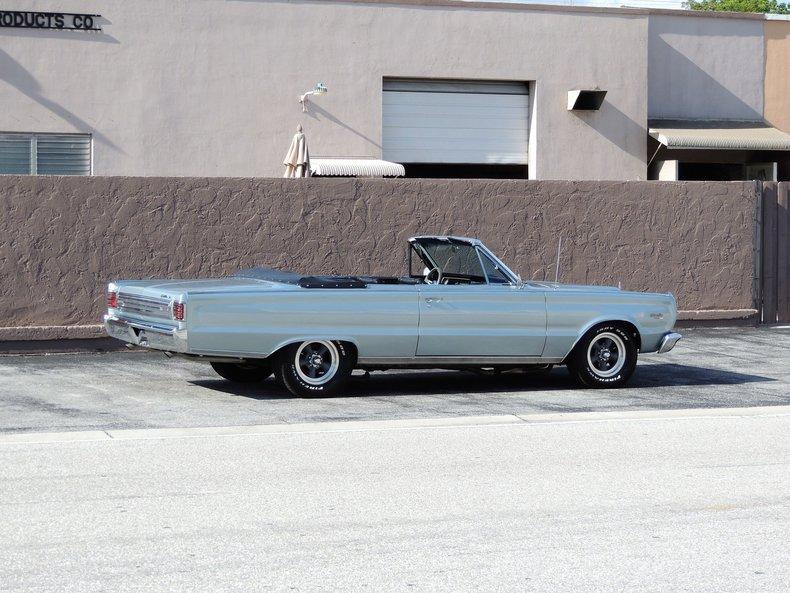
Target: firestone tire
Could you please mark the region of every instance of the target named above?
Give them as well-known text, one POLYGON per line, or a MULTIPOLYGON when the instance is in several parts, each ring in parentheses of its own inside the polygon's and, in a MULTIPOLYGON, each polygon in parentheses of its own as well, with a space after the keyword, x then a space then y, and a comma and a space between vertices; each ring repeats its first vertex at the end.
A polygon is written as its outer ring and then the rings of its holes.
POLYGON ((267 361, 263 361, 252 363, 236 363, 214 362, 210 363, 215 372, 225 379, 237 383, 254 383, 263 381, 272 374, 271 364, 267 361))
POLYGON ((337 394, 352 373, 356 360, 353 349, 343 342, 323 340, 313 340, 291 345, 285 348, 275 363, 275 376, 293 395, 303 398, 325 397, 337 394))
POLYGON ((585 387, 598 388, 616 388, 625 385, 632 375, 636 367, 638 355, 638 351, 633 335, 617 324, 603 324, 589 330, 578 343, 567 361, 568 369, 576 382, 585 387))

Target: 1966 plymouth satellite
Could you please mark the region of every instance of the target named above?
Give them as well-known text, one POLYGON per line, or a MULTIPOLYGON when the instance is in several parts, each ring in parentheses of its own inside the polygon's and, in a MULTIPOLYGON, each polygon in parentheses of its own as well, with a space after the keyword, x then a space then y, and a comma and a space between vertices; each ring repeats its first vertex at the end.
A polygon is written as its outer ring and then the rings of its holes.
POLYGON ((109 284, 105 325, 108 335, 136 345, 208 362, 221 377, 236 382, 259 382, 274 373, 277 380, 296 396, 309 397, 336 393, 354 369, 422 368, 546 370, 557 364, 566 365, 578 383, 588 387, 617 387, 626 383, 636 368, 638 352, 669 352, 682 336, 671 331, 676 318, 676 301, 671 294, 626 292, 614 287, 595 287, 522 280, 477 239, 441 236, 409 238, 408 275, 401 277, 341 276, 308 276, 261 267, 238 272, 232 277, 215 280, 116 281, 109 284))

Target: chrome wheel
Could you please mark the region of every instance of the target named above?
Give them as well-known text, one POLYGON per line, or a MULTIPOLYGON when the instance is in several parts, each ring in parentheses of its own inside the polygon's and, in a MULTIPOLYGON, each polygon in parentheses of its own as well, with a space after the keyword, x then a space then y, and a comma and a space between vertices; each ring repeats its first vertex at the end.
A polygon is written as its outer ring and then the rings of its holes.
POLYGON ((596 336, 589 345, 587 351, 587 361, 590 368, 596 375, 603 378, 615 376, 622 370, 626 362, 627 355, 625 345, 621 337, 614 333, 609 332, 605 332, 596 336))
POLYGON ((303 342, 295 352, 295 370, 300 379, 309 385, 322 385, 330 381, 336 374, 340 365, 340 355, 334 343, 330 341, 303 342))

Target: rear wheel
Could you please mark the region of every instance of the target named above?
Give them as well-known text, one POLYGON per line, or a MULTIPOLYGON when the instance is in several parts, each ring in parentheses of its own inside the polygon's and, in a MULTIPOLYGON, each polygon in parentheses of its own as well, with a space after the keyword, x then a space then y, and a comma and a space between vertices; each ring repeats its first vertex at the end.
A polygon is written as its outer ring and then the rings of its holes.
POLYGON ((325 340, 315 340, 294 344, 286 348, 278 358, 275 368, 276 377, 290 392, 298 397, 318 397, 332 395, 338 392, 351 374, 356 360, 352 348, 342 342, 325 340))
POLYGON ((269 377, 272 373, 271 364, 267 361, 260 362, 240 363, 212 362, 210 363, 215 372, 225 379, 237 383, 253 383, 262 381, 269 377))
POLYGON ((617 324, 603 324, 588 331, 575 347, 567 362, 568 368, 575 380, 583 386, 598 388, 611 388, 623 386, 630 378, 636 367, 638 352, 633 335, 617 324))

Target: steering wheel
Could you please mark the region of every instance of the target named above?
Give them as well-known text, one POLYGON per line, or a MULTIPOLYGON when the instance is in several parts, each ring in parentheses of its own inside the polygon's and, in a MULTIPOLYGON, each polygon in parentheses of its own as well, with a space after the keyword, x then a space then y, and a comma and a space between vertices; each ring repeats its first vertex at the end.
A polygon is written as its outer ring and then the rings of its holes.
POLYGON ((441 272, 438 268, 434 267, 425 275, 424 283, 429 284, 440 284, 442 280, 442 276, 441 272))

